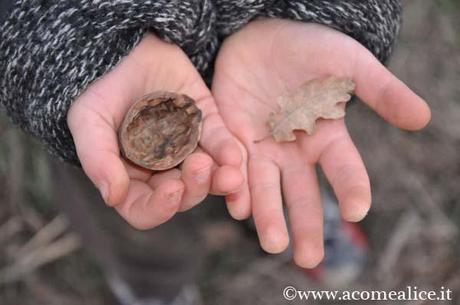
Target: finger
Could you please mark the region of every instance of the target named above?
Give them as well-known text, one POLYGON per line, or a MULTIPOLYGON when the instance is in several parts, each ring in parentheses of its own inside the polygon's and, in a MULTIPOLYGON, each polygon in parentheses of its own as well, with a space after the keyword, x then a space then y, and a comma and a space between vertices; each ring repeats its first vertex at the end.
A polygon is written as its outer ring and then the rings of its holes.
POLYGON ((242 185, 239 191, 231 193, 226 196, 226 202, 227 208, 230 214, 234 219, 239 220, 243 220, 249 218, 251 214, 251 198, 249 190, 248 179, 248 163, 247 154, 242 146, 241 147, 243 154, 243 161, 241 167, 241 171, 243 175, 242 185))
MULTIPOLYGON (((205 151, 200 147, 196 147, 195 154, 199 153, 202 160, 206 155, 211 161, 211 186, 208 192, 214 195, 224 195, 236 192, 240 189, 243 182, 241 172, 233 166, 226 166, 226 165, 219 167, 205 151)), ((182 170, 184 168, 182 165, 182 170)))
POLYGON ((239 191, 242 187, 244 180, 240 170, 232 166, 222 166, 220 167, 216 167, 212 175, 212 180, 211 193, 215 195, 225 195, 235 193, 239 191))
POLYGON ((151 172, 150 178, 146 181, 151 188, 154 189, 158 188, 161 184, 167 181, 172 180, 181 180, 181 175, 182 175, 180 170, 176 168, 174 168, 166 171, 156 172, 151 172))
POLYGON ((250 201, 251 199, 249 189, 247 183, 245 183, 240 191, 226 195, 225 197, 226 205, 230 215, 236 220, 243 220, 248 219, 251 215, 251 208, 250 201))
POLYGON ((114 128, 109 121, 101 114, 82 103, 78 105, 74 105, 68 117, 68 125, 72 135, 76 148, 77 154, 83 169, 87 175, 99 190, 106 203, 111 206, 115 206, 124 200, 128 191, 129 177, 125 167, 120 157, 116 133, 114 128))
POLYGON ((308 166, 300 162, 295 166, 291 166, 282 170, 282 180, 283 192, 288 211, 289 219, 293 240, 294 260, 297 265, 306 268, 312 268, 318 265, 321 261, 324 255, 323 236, 323 216, 320 198, 320 193, 316 174, 313 166, 308 166))
POLYGON ((218 165, 227 165, 234 166, 238 168, 241 164, 242 160, 241 152, 239 146, 225 126, 220 116, 216 113, 212 113, 204 117, 202 133, 200 143, 202 148, 214 158, 218 165))
POLYGON ((139 166, 127 160, 122 157, 122 161, 124 165, 130 179, 133 179, 141 181, 148 181, 152 175, 153 171, 139 166))
POLYGON ((368 105, 387 121, 397 127, 409 130, 417 130, 422 128, 428 124, 431 118, 431 113, 429 107, 423 99, 416 94, 386 68, 367 50, 362 49, 363 54, 358 55, 354 73, 354 78, 356 82, 356 88, 355 93, 368 105))
POLYGON ((182 199, 180 211, 184 211, 193 207, 205 199, 210 190, 211 182, 211 176, 213 161, 207 154, 201 153, 194 153, 185 160, 182 166, 182 174, 181 178, 185 185, 185 191, 182 199))
POLYGON ((262 248, 269 253, 279 253, 286 249, 289 242, 288 233, 284 216, 282 203, 280 181, 280 174, 278 166, 272 161, 263 157, 255 156, 250 156, 249 165, 249 184, 252 201, 252 211, 257 231, 262 248))
MULTIPOLYGON (((185 187, 181 180, 177 179, 166 179, 154 189, 144 182, 132 180, 130 184, 128 194, 125 201, 115 207, 119 214, 131 225, 135 228, 141 230, 151 229, 167 221, 175 215, 179 208, 185 187)), ((156 176, 161 176, 163 173, 157 173, 156 176)))
POLYGON ((242 159, 241 152, 234 138, 226 127, 218 113, 215 102, 204 81, 200 77, 199 81, 196 81, 188 88, 187 92, 190 96, 195 98, 197 106, 199 107, 203 114, 203 128, 200 141, 201 147, 220 165, 240 166, 242 159))
POLYGON ((342 216, 345 220, 354 222, 362 220, 368 212, 371 204, 371 194, 369 177, 360 155, 348 134, 344 132, 342 136, 337 138, 329 144, 320 157, 319 162, 338 199, 342 216))

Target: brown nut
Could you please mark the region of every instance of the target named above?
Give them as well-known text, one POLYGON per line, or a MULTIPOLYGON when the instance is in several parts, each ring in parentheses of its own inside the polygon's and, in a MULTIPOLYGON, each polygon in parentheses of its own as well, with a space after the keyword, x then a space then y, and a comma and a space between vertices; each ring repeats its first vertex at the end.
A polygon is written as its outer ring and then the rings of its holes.
POLYGON ((181 163, 185 158, 195 150, 201 135, 202 113, 195 104, 194 100, 188 96, 169 92, 155 92, 145 96, 135 103, 126 114, 119 131, 119 140, 123 156, 139 166, 152 170, 166 170, 174 167, 181 163))

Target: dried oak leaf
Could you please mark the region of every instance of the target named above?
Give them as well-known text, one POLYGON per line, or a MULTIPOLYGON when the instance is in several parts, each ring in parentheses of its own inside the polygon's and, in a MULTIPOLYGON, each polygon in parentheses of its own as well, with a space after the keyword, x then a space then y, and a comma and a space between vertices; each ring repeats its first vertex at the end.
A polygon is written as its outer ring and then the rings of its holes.
POLYGON ((295 141, 296 137, 293 130, 304 130, 308 134, 312 134, 315 129, 315 123, 318 118, 331 119, 337 119, 345 116, 345 110, 343 105, 338 104, 348 102, 355 87, 354 82, 348 78, 329 77, 325 79, 314 79, 307 82, 302 85, 293 92, 283 95, 278 98, 279 111, 270 113, 268 121, 270 132, 276 142, 291 141, 295 141))
POLYGON ((202 120, 202 114, 192 98, 185 95, 159 91, 145 96, 135 103, 126 114, 119 131, 119 140, 122 154, 125 158, 142 167, 152 170, 166 170, 174 167, 180 163, 196 149, 201 134, 202 120))

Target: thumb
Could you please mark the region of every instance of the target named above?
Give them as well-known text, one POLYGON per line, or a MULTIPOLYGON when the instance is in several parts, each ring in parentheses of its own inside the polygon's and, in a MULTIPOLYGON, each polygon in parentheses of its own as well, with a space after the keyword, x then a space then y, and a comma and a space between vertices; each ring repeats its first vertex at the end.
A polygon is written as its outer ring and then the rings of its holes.
POLYGON ((104 113, 98 112, 96 108, 91 106, 98 101, 88 101, 89 95, 82 95, 72 106, 69 111, 67 119, 69 128, 73 137, 79 159, 84 171, 89 178, 99 190, 105 202, 110 206, 114 206, 124 201, 128 191, 129 183, 129 177, 126 169, 120 158, 116 130, 111 122, 104 113))
POLYGON ((429 122, 431 118, 431 114, 430 109, 426 102, 409 88, 376 59, 367 49, 363 48, 358 55, 354 70, 354 79, 356 82, 356 93, 360 98, 364 102, 369 106, 388 122, 397 127, 408 130, 417 130, 426 126, 429 122))

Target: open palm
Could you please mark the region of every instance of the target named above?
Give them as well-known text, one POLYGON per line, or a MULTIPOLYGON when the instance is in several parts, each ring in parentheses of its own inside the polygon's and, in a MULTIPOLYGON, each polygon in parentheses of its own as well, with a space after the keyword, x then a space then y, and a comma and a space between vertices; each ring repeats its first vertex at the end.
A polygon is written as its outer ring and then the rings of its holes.
POLYGON ((269 113, 277 109, 277 97, 296 88, 307 80, 333 75, 353 78, 356 84, 356 95, 390 123, 398 127, 410 130, 420 129, 427 124, 430 118, 430 111, 425 102, 394 76, 366 49, 355 40, 339 32, 321 25, 271 19, 254 21, 226 40, 218 56, 212 90, 220 112, 228 128, 240 140, 246 151, 245 166, 248 183, 246 190, 228 199, 235 214, 253 215, 261 244, 266 251, 276 253, 284 250, 289 242, 288 231, 283 211, 282 197, 286 203, 293 240, 295 262, 300 266, 312 267, 319 263, 323 256, 323 221, 319 189, 315 169, 316 163, 320 165, 337 196, 343 218, 349 221, 360 221, 366 214, 371 204, 371 195, 369 179, 361 158, 348 133, 344 120, 322 120, 318 122, 316 132, 311 137, 302 132, 296 132, 298 141, 286 143, 277 143, 269 137, 266 123, 269 113), (251 206, 251 211, 247 210, 246 206, 251 206), (263 142, 254 142, 263 138, 263 142))

